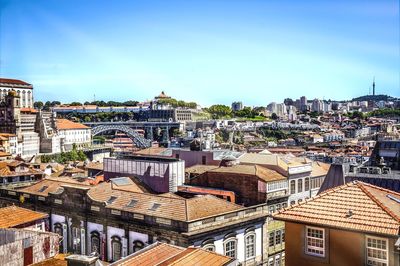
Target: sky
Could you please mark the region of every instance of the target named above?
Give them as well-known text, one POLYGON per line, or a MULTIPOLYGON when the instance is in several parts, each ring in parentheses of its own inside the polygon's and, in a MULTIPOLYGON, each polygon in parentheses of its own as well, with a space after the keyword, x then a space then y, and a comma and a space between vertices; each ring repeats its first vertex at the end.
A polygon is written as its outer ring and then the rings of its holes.
POLYGON ((134 100, 142 101, 151 99, 162 91, 175 98, 187 101, 195 101, 203 106, 219 103, 229 105, 234 101, 241 101, 248 106, 265 106, 272 101, 281 102, 288 97, 296 99, 303 95, 310 99, 316 98, 342 100, 368 94, 375 76, 377 94, 387 94, 400 97, 400 37, 399 0, 330 1, 326 0, 307 1, 237 0, 136 1, 120 0, 0 0, 0 77, 21 79, 34 85, 35 100, 57 100, 61 102, 103 100, 127 101, 134 100))

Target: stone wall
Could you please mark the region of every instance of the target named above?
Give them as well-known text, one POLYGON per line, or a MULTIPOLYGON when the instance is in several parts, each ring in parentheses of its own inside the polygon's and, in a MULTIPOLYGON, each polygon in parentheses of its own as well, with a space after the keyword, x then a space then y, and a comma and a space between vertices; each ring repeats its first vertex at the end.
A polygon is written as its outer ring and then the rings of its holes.
POLYGON ((59 252, 59 236, 53 233, 32 231, 20 229, 0 229, 0 264, 5 266, 12 265, 24 265, 24 256, 30 256, 30 249, 32 252, 32 262, 37 263, 54 256, 59 252))

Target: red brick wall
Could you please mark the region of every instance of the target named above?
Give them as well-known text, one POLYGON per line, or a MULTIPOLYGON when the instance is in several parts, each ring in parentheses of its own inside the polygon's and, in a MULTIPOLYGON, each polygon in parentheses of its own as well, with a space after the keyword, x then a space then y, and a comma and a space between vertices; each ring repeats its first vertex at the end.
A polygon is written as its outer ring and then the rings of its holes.
POLYGON ((248 175, 232 173, 219 173, 207 172, 195 178, 190 181, 191 185, 203 186, 234 191, 236 194, 236 203, 242 203, 248 206, 252 205, 266 202, 266 194, 258 191, 258 178, 253 175, 248 175))

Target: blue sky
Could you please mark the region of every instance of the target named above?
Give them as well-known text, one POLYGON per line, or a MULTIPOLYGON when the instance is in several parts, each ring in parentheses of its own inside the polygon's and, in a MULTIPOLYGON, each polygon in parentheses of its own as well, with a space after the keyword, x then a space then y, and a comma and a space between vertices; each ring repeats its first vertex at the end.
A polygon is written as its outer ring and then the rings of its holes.
POLYGON ((258 106, 266 105, 272 101, 282 102, 285 97, 297 98, 305 94, 308 98, 345 99, 367 94, 375 75, 378 93, 400 96, 399 0, 357 1, 325 1, 211 0, 164 1, 42 0, 0 0, 0 76, 21 79, 34 84, 36 100, 91 101, 95 95, 97 100, 144 100, 152 98, 162 90, 173 97, 206 105, 217 103, 229 104, 233 101, 242 100, 245 105, 258 106))

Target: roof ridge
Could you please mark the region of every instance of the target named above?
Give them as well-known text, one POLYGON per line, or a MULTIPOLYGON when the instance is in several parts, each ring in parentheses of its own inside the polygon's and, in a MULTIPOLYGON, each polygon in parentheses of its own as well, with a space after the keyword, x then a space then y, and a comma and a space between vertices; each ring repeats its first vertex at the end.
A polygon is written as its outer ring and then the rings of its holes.
POLYGON ((366 184, 362 182, 358 183, 357 181, 356 185, 371 199, 381 208, 394 219, 398 222, 400 222, 400 217, 399 217, 386 206, 377 198, 363 186, 366 184))
POLYGON ((356 181, 358 180, 354 181, 355 182, 364 185, 362 186, 366 186, 376 189, 389 193, 394 194, 400 196, 400 193, 395 191, 390 190, 382 187, 378 186, 368 183, 361 181, 356 181))

